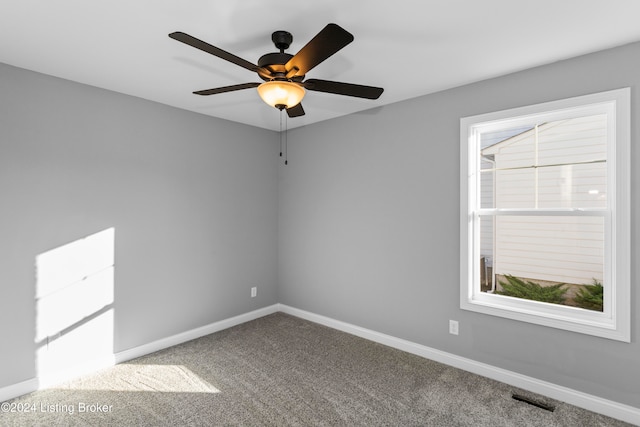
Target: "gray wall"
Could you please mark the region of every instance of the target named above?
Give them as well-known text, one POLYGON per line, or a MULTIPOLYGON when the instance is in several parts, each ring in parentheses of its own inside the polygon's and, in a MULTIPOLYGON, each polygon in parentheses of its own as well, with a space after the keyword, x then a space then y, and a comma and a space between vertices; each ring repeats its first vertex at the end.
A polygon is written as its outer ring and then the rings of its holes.
POLYGON ((640 242, 638 227, 640 188, 637 115, 640 78, 640 44, 634 44, 426 96, 294 130, 289 135, 289 166, 280 171, 279 254, 279 302, 489 364, 640 408, 640 349, 636 309, 640 306, 640 297, 636 287, 639 278, 638 249, 640 242), (624 343, 459 310, 459 121, 461 117, 628 86, 632 87, 632 273, 632 344, 624 343), (460 320, 460 336, 448 335, 448 319, 460 320))
POLYGON ((200 115, 0 64, 0 292, 0 350, 1 354, 0 387, 34 378, 35 256, 110 227, 115 227, 115 318, 113 351, 117 352, 276 303, 277 267, 277 207, 278 133, 200 115), (250 286, 258 286, 258 298, 250 298, 250 286))
MULTIPOLYGON (((205 117, 114 93, 0 65, 0 285, 1 387, 34 377, 34 260, 38 254, 112 226, 116 233, 115 324, 114 352, 120 351, 268 305, 280 302, 591 394, 640 407, 640 346, 638 342, 638 264, 632 265, 632 344, 627 344, 459 310, 459 117, 627 86, 632 86, 632 165, 640 165, 637 120, 640 44, 634 44, 292 130, 289 135, 289 166, 279 166, 277 133, 205 117), (448 319, 460 320, 460 336, 448 335, 448 319), (258 299, 248 299, 250 286, 259 286, 258 299)), ((632 168, 632 260, 637 260, 639 238, 640 178, 632 168)))

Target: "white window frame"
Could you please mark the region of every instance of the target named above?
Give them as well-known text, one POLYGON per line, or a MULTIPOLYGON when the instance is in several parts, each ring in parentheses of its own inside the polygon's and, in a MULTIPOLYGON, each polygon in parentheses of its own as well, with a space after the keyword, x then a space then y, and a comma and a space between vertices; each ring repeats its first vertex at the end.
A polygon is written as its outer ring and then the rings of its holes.
MULTIPOLYGON (((460 279, 460 308, 466 310, 602 337, 630 343, 630 116, 630 88, 623 88, 610 91, 462 118, 460 122, 461 154, 460 279), (605 230, 604 282, 605 286, 604 305, 602 312, 497 295, 480 291, 479 211, 491 211, 480 208, 479 162, 479 134, 506 127, 516 127, 524 123, 530 123, 532 118, 543 120, 556 120, 604 112, 608 115, 609 122, 607 140, 607 207, 598 209, 564 209, 565 215, 596 215, 604 218, 605 230)), ((537 215, 543 214, 563 215, 563 209, 540 210, 500 209, 501 214, 516 214, 537 215)))

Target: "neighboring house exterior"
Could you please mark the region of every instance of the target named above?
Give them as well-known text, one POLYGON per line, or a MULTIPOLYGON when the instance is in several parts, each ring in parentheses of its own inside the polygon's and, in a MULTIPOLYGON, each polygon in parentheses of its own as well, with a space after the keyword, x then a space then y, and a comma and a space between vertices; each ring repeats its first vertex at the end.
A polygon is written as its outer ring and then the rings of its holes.
MULTIPOLYGON (((607 152, 606 141, 606 119, 603 114, 540 124, 532 127, 515 129, 510 134, 490 134, 483 138, 481 191, 483 208, 539 209, 550 208, 562 208, 573 209, 606 207, 607 152)), ((532 280, 578 284, 590 284, 594 279, 603 281, 604 226, 602 217, 594 216, 577 217, 573 216, 558 217, 534 216, 499 216, 482 218, 481 229, 481 253, 494 275, 511 275, 532 280)))

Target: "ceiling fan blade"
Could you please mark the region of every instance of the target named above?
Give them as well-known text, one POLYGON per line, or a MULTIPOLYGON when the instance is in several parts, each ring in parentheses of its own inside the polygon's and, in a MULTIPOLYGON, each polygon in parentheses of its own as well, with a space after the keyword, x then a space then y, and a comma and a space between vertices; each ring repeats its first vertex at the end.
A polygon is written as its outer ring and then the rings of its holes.
POLYGON ((309 90, 336 94, 369 99, 378 99, 384 90, 383 88, 347 83, 315 79, 310 79, 303 83, 304 87, 309 90))
POLYGON ((316 66, 354 40, 353 35, 336 24, 330 23, 311 40, 295 55, 285 64, 285 70, 290 71, 297 68, 296 75, 303 75, 316 66))
POLYGON ((193 92, 194 94, 201 95, 210 95, 217 94, 234 91, 256 87, 260 85, 260 83, 243 83, 245 84, 240 84, 221 87, 216 88, 197 91, 193 92))
POLYGON ((298 103, 298 104, 285 110, 290 118, 299 117, 305 115, 305 112, 303 108, 301 103, 298 103))
POLYGON ((182 32, 174 32, 168 35, 171 38, 196 48, 233 63, 254 72, 258 70, 258 66, 237 56, 223 50, 187 34, 182 32))

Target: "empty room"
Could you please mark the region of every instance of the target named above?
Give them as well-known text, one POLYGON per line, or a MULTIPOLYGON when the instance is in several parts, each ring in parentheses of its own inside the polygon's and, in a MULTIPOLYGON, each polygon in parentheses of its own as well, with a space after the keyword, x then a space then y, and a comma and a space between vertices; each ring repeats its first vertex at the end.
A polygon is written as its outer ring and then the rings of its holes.
POLYGON ((640 234, 640 161, 638 117, 640 78, 640 5, 637 1, 377 1, 294 3, 141 0, 136 2, 0 0, 0 290, 0 425, 537 426, 640 426, 639 262, 640 234))

